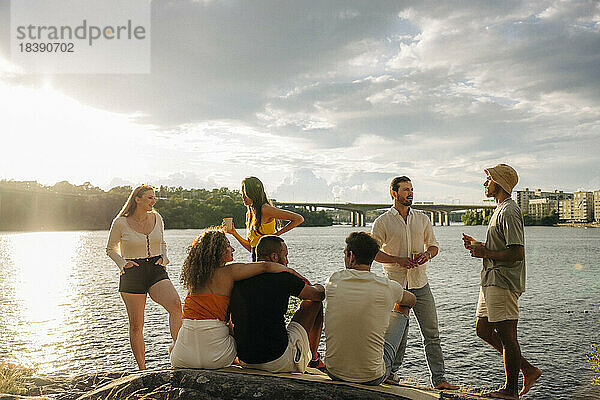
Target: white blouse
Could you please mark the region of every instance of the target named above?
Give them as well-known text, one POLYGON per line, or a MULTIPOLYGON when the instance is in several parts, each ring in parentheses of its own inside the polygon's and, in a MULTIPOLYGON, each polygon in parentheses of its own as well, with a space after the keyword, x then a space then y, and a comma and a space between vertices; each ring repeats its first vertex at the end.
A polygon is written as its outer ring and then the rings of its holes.
POLYGON ((154 212, 156 218, 155 225, 152 231, 147 235, 137 232, 130 226, 125 217, 118 217, 113 220, 111 227, 106 251, 108 256, 114 261, 122 272, 128 259, 136 259, 147 258, 157 256, 162 256, 162 266, 166 266, 169 262, 167 255, 166 243, 164 240, 164 222, 159 213, 154 212))
MULTIPOLYGON (((388 211, 380 215, 373 223, 371 233, 382 245, 382 251, 393 256, 410 257, 413 251, 422 252, 431 246, 440 247, 435 237, 431 222, 423 212, 410 208, 407 217, 406 222, 395 207, 391 207, 388 211)), ((402 268, 394 263, 383 263, 384 269, 389 279, 399 282, 404 288, 413 289, 424 287, 428 282, 426 271, 427 262, 411 269, 402 268)))

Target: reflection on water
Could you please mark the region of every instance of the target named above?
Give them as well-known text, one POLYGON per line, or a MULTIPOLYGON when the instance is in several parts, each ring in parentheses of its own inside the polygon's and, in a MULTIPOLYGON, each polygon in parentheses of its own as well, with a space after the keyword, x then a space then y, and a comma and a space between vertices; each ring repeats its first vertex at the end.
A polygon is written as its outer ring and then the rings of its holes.
POLYGON ((69 340, 68 334, 64 328, 72 317, 71 309, 77 306, 73 294, 72 270, 74 266, 76 251, 81 234, 67 233, 30 233, 5 236, 0 244, 2 257, 8 262, 3 263, 2 306, 9 317, 4 321, 9 323, 1 327, 11 333, 16 343, 33 351, 21 355, 25 361, 34 361, 43 365, 51 365, 60 355, 60 344, 69 340))
MULTIPOLYGON (((113 370, 134 370, 135 364, 128 342, 127 316, 118 292, 118 267, 104 254, 108 232, 0 233, 0 357, 26 363, 37 363, 41 372, 68 375, 113 370)), ((600 289, 600 267, 597 255, 600 248, 600 231, 565 228, 526 228, 527 288, 520 301, 519 337, 524 355, 544 370, 544 376, 529 398, 598 398, 588 383, 592 373, 584 360, 591 343, 600 343, 598 302, 600 289)), ((481 387, 495 387, 503 381, 502 359, 476 337, 473 326, 479 281, 480 261, 470 258, 462 247, 461 232, 481 239, 485 238, 485 227, 434 227, 441 249, 440 254, 428 268, 430 283, 436 300, 447 373, 449 380, 481 387)), ((333 272, 343 267, 342 251, 345 237, 353 228, 340 226, 327 228, 298 228, 284 235, 290 251, 290 265, 314 282, 324 283, 333 272)), ((145 333, 148 367, 168 366, 167 349, 170 341, 166 311, 149 300, 146 309, 145 333)), ((187 248, 199 231, 193 230, 167 230, 166 235, 171 263, 167 269, 172 281, 183 299, 184 291, 179 281, 180 268, 187 248)), ((416 321, 412 317, 410 335, 403 371, 407 377, 416 377, 427 383, 427 371, 416 321)), ((249 260, 248 253, 233 240, 236 260, 249 260)), ((383 274, 382 266, 375 264, 374 272, 383 274)))

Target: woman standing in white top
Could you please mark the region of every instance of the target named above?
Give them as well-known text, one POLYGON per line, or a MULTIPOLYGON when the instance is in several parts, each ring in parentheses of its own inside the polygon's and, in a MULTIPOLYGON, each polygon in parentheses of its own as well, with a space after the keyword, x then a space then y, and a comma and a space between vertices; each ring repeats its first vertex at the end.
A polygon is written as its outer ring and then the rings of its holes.
POLYGON ((169 314, 169 327, 174 343, 182 323, 182 308, 180 299, 168 276, 165 266, 169 263, 164 238, 164 223, 160 214, 153 209, 156 202, 154 188, 149 185, 142 185, 133 190, 118 216, 112 223, 107 246, 107 254, 116 263, 120 270, 119 291, 127 309, 129 321, 129 337, 133 353, 140 370, 145 370, 145 345, 143 336, 144 312, 147 296, 165 308, 169 314))

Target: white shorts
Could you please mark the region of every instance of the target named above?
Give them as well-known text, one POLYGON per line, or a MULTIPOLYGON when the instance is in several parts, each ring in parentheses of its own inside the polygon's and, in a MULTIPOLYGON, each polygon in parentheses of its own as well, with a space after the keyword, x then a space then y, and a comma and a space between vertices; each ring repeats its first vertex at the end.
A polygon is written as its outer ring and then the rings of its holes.
POLYGON ((243 365, 252 368, 268 371, 274 373, 295 372, 299 372, 303 373, 306 369, 312 357, 307 333, 303 326, 295 321, 291 321, 287 326, 288 338, 288 345, 285 351, 278 359, 268 362, 260 364, 248 364, 244 363, 243 365))
POLYGON ((489 322, 499 322, 509 320, 518 320, 519 318, 518 300, 520 293, 510 291, 510 290, 496 286, 488 286, 484 287, 481 287, 479 297, 476 316, 479 317, 487 317, 489 322))
POLYGON ((174 346, 170 355, 171 365, 176 368, 189 368, 218 369, 226 367, 232 364, 236 356, 236 346, 234 338, 229 335, 229 329, 224 322, 216 319, 204 320, 199 320, 183 319, 183 323, 174 346))

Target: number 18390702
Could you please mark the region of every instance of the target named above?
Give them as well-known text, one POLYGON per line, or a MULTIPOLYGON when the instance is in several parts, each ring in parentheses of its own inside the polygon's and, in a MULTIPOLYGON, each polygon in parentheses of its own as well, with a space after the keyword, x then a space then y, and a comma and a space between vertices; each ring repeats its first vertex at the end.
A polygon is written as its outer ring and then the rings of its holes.
POLYGON ((74 52, 74 43, 48 42, 28 42, 26 43, 19 43, 20 52, 33 53, 41 53, 45 52, 50 53, 70 53, 74 52))

